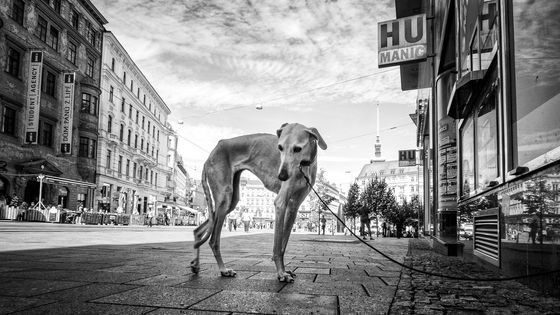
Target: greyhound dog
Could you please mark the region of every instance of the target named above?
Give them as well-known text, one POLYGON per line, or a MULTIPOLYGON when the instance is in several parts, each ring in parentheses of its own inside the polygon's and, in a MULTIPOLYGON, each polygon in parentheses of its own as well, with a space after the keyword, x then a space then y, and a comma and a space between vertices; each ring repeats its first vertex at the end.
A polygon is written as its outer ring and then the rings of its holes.
POLYGON ((308 128, 300 124, 284 124, 277 131, 277 135, 267 134, 252 134, 219 141, 204 165, 201 179, 208 206, 208 219, 194 230, 196 257, 191 263, 191 268, 194 273, 199 273, 199 258, 200 246, 210 238, 209 244, 213 252, 222 276, 233 277, 237 274, 231 269, 225 267, 220 250, 220 237, 223 224, 228 213, 234 210, 239 200, 239 184, 242 171, 247 170, 256 175, 267 189, 277 194, 275 201, 275 223, 273 253, 272 259, 276 266, 278 280, 282 282, 294 282, 295 273, 285 270, 284 255, 290 234, 300 205, 311 190, 302 172, 310 179, 311 186, 315 181, 317 166, 317 145, 324 150, 328 147, 316 128, 308 128))

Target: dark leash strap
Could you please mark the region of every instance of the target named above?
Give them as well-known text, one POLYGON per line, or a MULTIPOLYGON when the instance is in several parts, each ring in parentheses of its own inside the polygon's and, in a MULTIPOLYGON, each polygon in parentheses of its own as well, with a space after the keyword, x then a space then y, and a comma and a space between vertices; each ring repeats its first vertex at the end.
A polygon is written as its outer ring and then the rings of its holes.
POLYGON ((394 259, 378 249, 363 240, 352 231, 339 216, 335 214, 312 186, 308 177, 303 171, 302 167, 306 165, 300 165, 299 169, 305 179, 307 184, 324 206, 355 238, 390 261, 402 267, 410 270, 414 272, 425 274, 430 276, 462 281, 478 281, 482 282, 501 281, 508 281, 534 277, 548 275, 560 272, 560 270, 556 270, 548 271, 526 275, 509 277, 485 278, 474 278, 453 276, 431 272, 414 268, 414 267, 406 265, 394 259))

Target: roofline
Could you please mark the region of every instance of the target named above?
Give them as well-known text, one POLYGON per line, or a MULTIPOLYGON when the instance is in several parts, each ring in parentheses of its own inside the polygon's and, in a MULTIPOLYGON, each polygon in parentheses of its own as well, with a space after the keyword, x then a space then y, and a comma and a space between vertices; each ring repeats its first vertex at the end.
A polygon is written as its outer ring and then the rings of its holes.
MULTIPOLYGON (((171 111, 166 103, 161 97, 157 91, 152 85, 148 79, 145 76, 138 66, 131 57, 128 53, 126 49, 124 47, 112 32, 106 30, 103 32, 105 37, 105 35, 111 36, 114 41, 118 44, 122 51, 138 71, 144 80, 146 82, 162 104, 164 105, 168 115, 171 114, 171 111)), ((103 44, 107 43, 104 39, 103 44)))
POLYGON ((79 2, 81 2, 84 7, 90 11, 94 17, 95 18, 103 25, 108 23, 108 21, 93 4, 90 0, 79 0, 79 2))

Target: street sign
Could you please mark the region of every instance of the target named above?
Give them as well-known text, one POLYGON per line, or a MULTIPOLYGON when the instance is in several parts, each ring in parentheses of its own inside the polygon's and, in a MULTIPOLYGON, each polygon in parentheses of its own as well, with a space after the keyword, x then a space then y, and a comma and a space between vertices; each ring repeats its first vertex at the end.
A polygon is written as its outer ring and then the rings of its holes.
POLYGON ((399 167, 416 166, 416 151, 415 149, 413 150, 399 150, 399 157, 398 161, 399 163, 399 167))
POLYGON ((421 15, 410 16, 398 19, 378 23, 378 68, 397 65, 413 62, 418 62, 427 58, 427 37, 426 14, 419 14, 421 15))

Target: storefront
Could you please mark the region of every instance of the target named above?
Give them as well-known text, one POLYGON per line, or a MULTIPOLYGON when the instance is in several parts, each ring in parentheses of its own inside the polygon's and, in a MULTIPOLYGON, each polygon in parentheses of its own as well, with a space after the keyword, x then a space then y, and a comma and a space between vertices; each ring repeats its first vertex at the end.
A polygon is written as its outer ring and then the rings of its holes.
MULTIPOLYGON (((424 177, 426 213, 426 228, 436 240, 446 244, 457 243, 457 227, 466 224, 473 226, 473 255, 482 263, 497 267, 506 275, 519 276, 560 269, 560 259, 557 253, 560 248, 560 52, 560 23, 557 18, 560 2, 552 0, 535 1, 509 0, 406 1, 396 0, 397 18, 423 12, 429 17, 428 29, 432 29, 428 42, 432 50, 428 71, 433 76, 428 106, 423 108, 419 104, 418 111, 424 114, 425 125, 418 133, 418 142, 424 144, 426 172, 424 177)), ((560 295, 560 272, 550 275, 521 280, 542 292, 560 295)), ((401 73, 408 71, 403 67, 401 73)))

